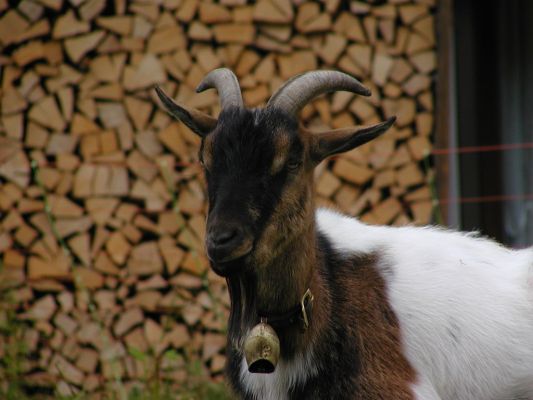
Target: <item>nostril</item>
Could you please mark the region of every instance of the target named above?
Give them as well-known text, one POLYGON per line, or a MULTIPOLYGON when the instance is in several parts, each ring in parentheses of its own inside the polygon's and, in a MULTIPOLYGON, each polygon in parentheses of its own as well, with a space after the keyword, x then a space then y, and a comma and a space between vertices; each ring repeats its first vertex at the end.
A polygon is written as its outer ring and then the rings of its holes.
POLYGON ((214 242, 218 245, 222 245, 226 244, 230 242, 234 239, 238 237, 239 233, 238 229, 227 229, 214 235, 214 242))
MULTIPOLYGON (((220 223, 215 226, 211 225, 206 240, 206 246, 207 254, 213 266, 237 259, 251 251, 252 245, 252 239, 246 228, 236 224, 220 223)), ((215 272, 222 274, 222 269, 215 269, 215 272)))

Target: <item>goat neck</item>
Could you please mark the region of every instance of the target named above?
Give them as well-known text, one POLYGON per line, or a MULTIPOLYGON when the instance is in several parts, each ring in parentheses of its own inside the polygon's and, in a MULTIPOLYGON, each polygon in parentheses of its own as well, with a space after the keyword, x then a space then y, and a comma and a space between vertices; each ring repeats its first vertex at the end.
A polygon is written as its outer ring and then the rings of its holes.
MULTIPOLYGON (((306 219, 311 222, 299 231, 293 240, 279 245, 283 250, 276 252, 269 260, 262 259, 260 268, 255 265, 247 265, 242 268, 242 272, 231 275, 227 279, 231 301, 231 305, 229 325, 229 343, 241 353, 244 340, 253 326, 260 321, 261 316, 276 315, 282 315, 299 304, 308 288, 314 296, 312 311, 309 316, 310 322, 309 328, 303 331, 298 323, 280 327, 276 326, 276 331, 279 336, 281 347, 281 359, 289 359, 298 353, 302 353, 311 350, 313 339, 319 330, 319 325, 326 319, 321 316, 326 312, 329 303, 323 293, 323 283, 318 272, 318 263, 322 261, 318 249, 313 215, 306 219)), ((253 258, 249 262, 254 263, 253 258)), ((309 210, 313 213, 314 209, 309 210)))

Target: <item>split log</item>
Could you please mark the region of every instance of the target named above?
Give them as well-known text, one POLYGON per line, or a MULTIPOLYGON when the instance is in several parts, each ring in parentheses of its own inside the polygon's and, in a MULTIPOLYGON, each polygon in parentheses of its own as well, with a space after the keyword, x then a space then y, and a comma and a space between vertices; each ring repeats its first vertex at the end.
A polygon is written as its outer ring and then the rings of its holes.
MULTIPOLYGON (((312 1, 262 0, 248 4, 243 0, 200 2, 195 0, 117 1, 110 6, 103 0, 26 0, 13 7, 0 0, 0 64, 3 72, 0 89, 0 251, 3 265, 2 286, 11 288, 20 318, 33 325, 24 336, 29 352, 28 383, 36 394, 44 389, 68 396, 84 391, 92 395, 120 375, 128 387, 146 376, 147 370, 128 352, 132 349, 161 355, 170 348, 199 359, 207 375, 220 380, 225 360, 223 332, 230 302, 225 282, 210 270, 204 247, 206 206, 205 180, 198 162, 199 138, 161 109, 152 88, 159 84, 175 100, 215 116, 221 111, 216 90, 195 94, 194 89, 209 70, 230 66, 239 78, 246 106, 260 108, 287 78, 314 69, 338 69, 359 78, 374 94, 368 98, 341 91, 317 99, 301 111, 302 122, 312 130, 374 124, 394 114, 398 119, 389 132, 372 143, 323 163, 316 171, 317 203, 335 207, 373 224, 429 223, 433 212, 426 159, 430 153, 434 126, 434 81, 436 70, 435 0, 350 1, 345 7, 339 0, 312 1), (32 160, 38 168, 39 183, 34 179, 32 160), (113 356, 119 366, 113 371, 113 356)), ((188 379, 184 365, 164 377, 178 383, 188 379)))

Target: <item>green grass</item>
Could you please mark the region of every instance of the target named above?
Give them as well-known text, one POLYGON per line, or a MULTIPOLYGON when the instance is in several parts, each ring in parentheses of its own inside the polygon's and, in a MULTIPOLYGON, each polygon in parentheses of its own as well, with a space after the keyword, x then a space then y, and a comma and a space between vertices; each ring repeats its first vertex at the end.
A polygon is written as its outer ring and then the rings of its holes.
MULTIPOLYGON (((25 361, 27 357, 28 350, 23 339, 24 332, 27 327, 26 324, 16 318, 16 303, 13 298, 12 291, 8 286, 4 286, 0 281, 0 389, 0 398, 8 400, 15 400, 23 397, 24 392, 21 382, 21 377, 25 371, 25 361)), ((0 257, 0 274, 4 268, 3 261, 0 257)))
MULTIPOLYGON (((127 349, 130 356, 144 364, 146 373, 135 388, 126 389, 127 384, 120 379, 106 382, 106 386, 99 392, 102 400, 227 400, 232 399, 225 384, 221 382, 213 382, 206 373, 202 362, 193 356, 187 356, 170 349, 156 356, 151 350, 144 352, 133 348, 127 349), (165 378, 165 374, 181 369, 187 373, 187 380, 179 385, 165 378)), ((27 371, 28 360, 31 355, 24 341, 24 334, 29 327, 28 323, 20 320, 17 316, 16 304, 13 298, 11 289, 0 286, 0 400, 9 400, 57 399, 64 400, 88 400, 93 398, 91 394, 81 391, 75 395, 69 396, 62 396, 53 390, 51 394, 44 392, 32 393, 35 389, 26 385, 25 378, 27 371)), ((0 272, 2 269, 2 264, 0 259, 0 272)))

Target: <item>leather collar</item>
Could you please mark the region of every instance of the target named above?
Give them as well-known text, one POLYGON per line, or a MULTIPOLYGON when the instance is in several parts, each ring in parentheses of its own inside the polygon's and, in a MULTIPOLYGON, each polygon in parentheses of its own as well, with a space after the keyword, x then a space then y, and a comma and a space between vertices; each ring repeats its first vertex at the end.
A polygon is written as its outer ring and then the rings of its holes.
POLYGON ((292 307, 287 311, 281 314, 273 314, 259 313, 260 320, 271 325, 275 328, 285 328, 298 323, 302 332, 308 328, 311 314, 314 297, 308 288, 302 297, 300 302, 296 305, 292 307))

